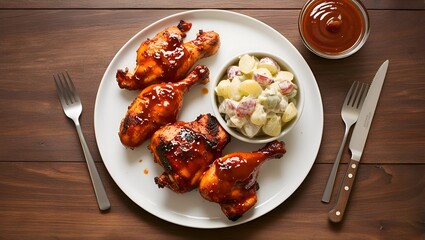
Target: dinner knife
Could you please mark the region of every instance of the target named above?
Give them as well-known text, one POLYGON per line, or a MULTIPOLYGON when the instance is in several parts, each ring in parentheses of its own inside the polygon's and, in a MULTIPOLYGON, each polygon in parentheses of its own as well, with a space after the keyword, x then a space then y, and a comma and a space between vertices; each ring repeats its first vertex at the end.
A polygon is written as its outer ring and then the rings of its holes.
POLYGON ((381 91, 387 71, 390 60, 386 60, 379 68, 373 80, 360 112, 359 117, 352 134, 349 146, 352 155, 347 167, 346 173, 344 175, 335 207, 328 213, 329 220, 336 223, 342 221, 348 201, 354 182, 359 164, 367 138, 370 127, 381 91))

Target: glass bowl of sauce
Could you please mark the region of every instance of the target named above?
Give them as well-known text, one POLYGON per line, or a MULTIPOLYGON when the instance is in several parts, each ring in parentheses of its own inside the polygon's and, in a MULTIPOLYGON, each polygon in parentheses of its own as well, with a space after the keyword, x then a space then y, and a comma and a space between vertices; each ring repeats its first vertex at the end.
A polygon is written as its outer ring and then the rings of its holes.
POLYGON ((309 0, 302 9, 299 18, 298 26, 304 44, 309 50, 319 56, 330 59, 338 59, 347 57, 358 51, 366 41, 370 32, 369 19, 366 9, 360 1, 354 0, 309 0))

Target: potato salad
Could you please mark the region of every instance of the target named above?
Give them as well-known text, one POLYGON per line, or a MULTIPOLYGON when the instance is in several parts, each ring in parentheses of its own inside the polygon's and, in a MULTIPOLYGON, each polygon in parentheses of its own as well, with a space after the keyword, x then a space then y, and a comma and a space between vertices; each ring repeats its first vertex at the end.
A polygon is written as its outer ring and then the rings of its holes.
POLYGON ((228 126, 236 129, 246 136, 251 138, 257 136, 265 135, 274 136, 278 136, 281 132, 286 123, 290 122, 297 115, 296 98, 298 87, 293 81, 294 77, 293 73, 284 69, 272 58, 268 57, 259 58, 247 54, 240 57, 237 65, 229 66, 223 80, 219 82, 215 89, 218 99, 219 111, 224 117, 228 126))

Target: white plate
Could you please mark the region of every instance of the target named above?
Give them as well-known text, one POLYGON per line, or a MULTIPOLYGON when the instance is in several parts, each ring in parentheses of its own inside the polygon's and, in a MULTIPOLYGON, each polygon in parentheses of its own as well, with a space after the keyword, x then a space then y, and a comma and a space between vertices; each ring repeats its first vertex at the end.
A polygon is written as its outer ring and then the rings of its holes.
MULTIPOLYGON (((109 65, 102 79, 96 98, 94 118, 96 138, 100 153, 107 169, 112 177, 125 194, 142 208, 161 219, 180 225, 198 228, 219 228, 233 226, 253 220, 267 213, 285 201, 301 184, 309 172, 316 158, 321 141, 323 126, 323 109, 320 93, 313 74, 304 59, 292 44, 276 30, 253 18, 233 12, 217 10, 194 10, 173 15, 155 22, 138 33, 121 48, 109 65), (284 139, 287 151, 283 158, 267 161, 261 166, 258 181, 260 186, 257 205, 236 222, 229 221, 222 212, 218 204, 209 202, 203 199, 197 190, 183 194, 178 194, 166 189, 159 189, 153 179, 161 174, 162 170, 158 165, 153 163, 153 158, 147 148, 148 142, 134 150, 125 149, 118 138, 119 125, 128 107, 138 93, 119 89, 115 77, 117 69, 133 68, 136 60, 136 51, 141 42, 161 31, 166 27, 175 25, 182 19, 194 24, 187 35, 186 41, 194 38, 199 29, 207 31, 213 30, 220 34, 221 46, 216 55, 198 62, 209 67, 211 80, 217 74, 222 63, 240 53, 251 51, 277 53, 287 55, 286 59, 298 76, 304 82, 305 104, 302 116, 295 128, 284 139)), ((212 91, 210 84, 193 86, 185 96, 179 120, 192 121, 201 113, 213 113, 209 96, 201 91, 205 87, 212 91)), ((256 150, 262 146, 242 143, 233 138, 231 142, 226 148, 224 153, 256 150)))

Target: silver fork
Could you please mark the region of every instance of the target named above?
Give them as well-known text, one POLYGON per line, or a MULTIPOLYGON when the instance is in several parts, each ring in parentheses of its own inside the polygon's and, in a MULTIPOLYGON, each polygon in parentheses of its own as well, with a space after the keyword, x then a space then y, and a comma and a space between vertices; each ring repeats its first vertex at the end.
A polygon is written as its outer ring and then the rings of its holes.
POLYGON ((329 203, 331 196, 338 168, 342 154, 346 141, 348 134, 352 125, 356 123, 359 115, 360 110, 362 106, 368 91, 369 85, 365 83, 360 83, 355 81, 352 85, 345 99, 341 112, 341 116, 345 124, 345 131, 343 139, 335 161, 328 179, 322 198, 322 202, 329 203))
POLYGON ((95 193, 97 199, 98 205, 100 210, 106 210, 110 208, 110 203, 92 157, 90 153, 89 149, 87 145, 79 122, 79 118, 82 112, 82 104, 78 93, 67 71, 64 73, 60 73, 53 76, 56 87, 62 107, 66 116, 74 121, 81 144, 85 157, 95 193))

